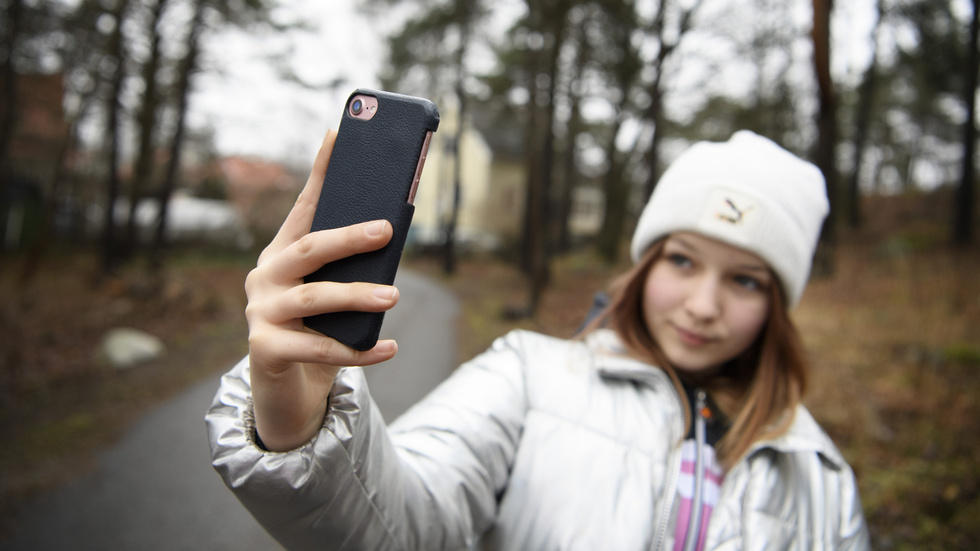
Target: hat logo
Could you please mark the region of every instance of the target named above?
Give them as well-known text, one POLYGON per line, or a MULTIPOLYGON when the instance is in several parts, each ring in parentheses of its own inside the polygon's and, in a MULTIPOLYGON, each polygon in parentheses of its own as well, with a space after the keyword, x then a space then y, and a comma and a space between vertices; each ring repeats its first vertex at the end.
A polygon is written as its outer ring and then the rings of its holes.
POLYGON ((723 205, 721 210, 715 213, 715 218, 733 225, 739 225, 743 224, 746 215, 754 209, 753 205, 745 208, 739 208, 731 198, 726 197, 724 200, 724 204, 728 206, 727 210, 723 205))

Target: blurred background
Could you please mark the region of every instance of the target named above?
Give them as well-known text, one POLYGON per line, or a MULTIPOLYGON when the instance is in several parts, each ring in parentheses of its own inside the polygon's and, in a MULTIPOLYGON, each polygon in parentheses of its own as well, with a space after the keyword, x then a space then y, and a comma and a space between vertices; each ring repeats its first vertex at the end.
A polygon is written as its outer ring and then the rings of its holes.
POLYGON ((640 209, 669 161, 696 139, 725 140, 737 129, 752 129, 819 165, 826 177, 833 212, 823 230, 810 288, 795 316, 815 361, 807 404, 841 447, 858 474, 876 549, 972 549, 980 547, 980 336, 980 254, 976 233, 977 1, 960 0, 496 0, 362 0, 0 0, 0 434, 0 517, 10 515, 27 499, 84 471, 140 413, 245 354, 244 277, 295 201, 325 130, 336 127, 347 95, 360 86, 430 97, 443 114, 420 187, 405 266, 433 278, 462 300, 458 360, 464 361, 512 326, 571 336, 588 310, 592 295, 629 264, 625 248, 640 209))

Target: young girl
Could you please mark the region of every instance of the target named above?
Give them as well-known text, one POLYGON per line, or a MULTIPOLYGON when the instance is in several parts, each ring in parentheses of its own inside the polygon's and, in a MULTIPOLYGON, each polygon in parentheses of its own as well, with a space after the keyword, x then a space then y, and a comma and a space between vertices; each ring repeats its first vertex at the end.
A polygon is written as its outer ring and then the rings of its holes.
POLYGON ((853 472, 800 402, 806 384, 806 357, 788 312, 801 299, 820 227, 828 209, 821 172, 768 140, 746 131, 723 143, 699 143, 687 150, 664 175, 639 220, 630 250, 636 265, 613 289, 610 305, 580 338, 566 341, 518 330, 500 339, 485 353, 460 367, 448 380, 387 428, 373 403, 360 366, 389 360, 396 352, 396 343, 383 341, 363 354, 303 329, 302 316, 329 311, 384 311, 399 298, 395 288, 362 284, 303 284, 302 277, 326 262, 382 247, 391 236, 391 225, 381 221, 313 234, 307 233, 335 136, 328 133, 303 194, 246 281, 250 355, 225 376, 207 417, 214 465, 245 506, 287 548, 331 549, 677 550, 686 549, 867 549, 870 544, 853 472))

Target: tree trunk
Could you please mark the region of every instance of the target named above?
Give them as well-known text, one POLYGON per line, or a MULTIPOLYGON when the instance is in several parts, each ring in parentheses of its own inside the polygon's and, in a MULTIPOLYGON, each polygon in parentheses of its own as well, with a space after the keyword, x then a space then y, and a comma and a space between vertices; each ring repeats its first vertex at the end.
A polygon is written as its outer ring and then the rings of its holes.
POLYGON ((647 157, 648 174, 644 190, 644 205, 652 195, 660 176, 660 157, 659 152, 663 134, 662 97, 661 83, 661 76, 662 60, 658 65, 657 74, 649 90, 651 104, 647 113, 648 118, 653 126, 653 132, 647 157))
POLYGON ((170 156, 159 197, 160 208, 155 227, 153 242, 151 247, 149 265, 154 275, 158 275, 163 265, 169 203, 176 187, 177 174, 180 167, 182 146, 184 137, 185 125, 190 93, 190 81, 197 69, 197 63, 200 52, 200 37, 203 25, 204 0, 196 0, 195 10, 187 40, 187 52, 182 63, 177 89, 177 103, 175 127, 170 149, 170 156))
POLYGON ((877 71, 878 30, 881 23, 882 1, 878 0, 877 5, 876 19, 872 32, 872 45, 871 60, 859 90, 859 97, 855 115, 856 119, 854 143, 855 150, 854 161, 854 166, 848 187, 848 218, 849 224, 853 229, 861 226, 862 217, 860 199, 860 173, 866 149, 866 142, 871 119, 874 95, 876 91, 877 71))
MULTIPOLYGON (((545 243, 545 206, 547 199, 543 181, 542 148, 544 125, 535 78, 542 72, 541 50, 528 50, 525 54, 525 72, 528 76, 527 86, 529 91, 527 128, 525 133, 526 139, 526 192, 524 223, 524 236, 521 252, 521 266, 527 277, 529 290, 526 305, 519 311, 511 313, 516 317, 529 317, 533 315, 539 301, 547 275, 547 263, 544 259, 545 243)), ((530 14, 528 18, 532 29, 540 32, 544 28, 540 4, 528 1, 528 7, 530 14)))
POLYGON ((526 199, 525 204, 524 237, 522 251, 522 266, 528 278, 529 290, 528 300, 519 317, 528 317, 533 315, 545 284, 547 265, 543 258, 545 238, 544 234, 545 222, 545 206, 546 198, 542 183, 541 156, 538 149, 535 145, 538 141, 540 132, 538 107, 532 95, 529 107, 531 115, 528 130, 526 199))
POLYGON ((539 167, 540 181, 536 182, 535 205, 539 213, 532 219, 535 225, 531 232, 532 254, 530 268, 530 287, 527 314, 532 317, 536 312, 544 291, 550 280, 550 262, 553 246, 551 237, 553 174, 555 133, 554 126, 557 106, 555 99, 559 74, 559 59, 567 27, 566 20, 567 7, 563 1, 550 4, 554 10, 546 14, 542 26, 552 38, 546 74, 550 77, 545 99, 547 107, 541 129, 543 141, 541 146, 539 167))
MULTIPOLYGON (((449 276, 456 272, 457 253, 456 248, 458 219, 461 202, 461 152, 462 122, 452 140, 450 153, 452 154, 453 164, 452 175, 453 181, 449 217, 445 224, 443 250, 443 272, 449 276)), ((463 117, 464 111, 461 106, 458 116, 463 117)))
POLYGON ((611 130, 611 135, 606 147, 606 155, 609 166, 604 178, 603 183, 605 202, 603 218, 596 245, 598 254, 608 264, 613 264, 618 260, 620 245, 623 233, 623 223, 626 212, 626 203, 628 195, 627 185, 623 177, 623 171, 624 156, 620 155, 616 147, 616 138, 623 122, 618 117, 616 122, 611 130))
POLYGON ((660 162, 659 147, 663 134, 663 111, 662 106, 663 96, 662 83, 663 66, 676 44, 670 46, 663 41, 667 1, 663 0, 660 4, 653 30, 658 37, 660 44, 655 65, 656 74, 648 90, 650 102, 646 115, 648 120, 653 125, 653 132, 647 158, 648 173, 643 196, 644 203, 651 197, 659 177, 659 168, 660 162))
POLYGON ((546 212, 547 194, 544 179, 543 159, 541 141, 544 124, 541 120, 540 108, 537 104, 536 98, 532 95, 529 107, 531 111, 531 118, 528 131, 527 190, 525 221, 524 258, 529 290, 527 303, 521 315, 525 317, 533 316, 548 278, 546 256, 546 212))
MULTIPOLYGON (((520 255, 520 268, 526 275, 531 273, 532 259, 534 255, 533 238, 534 229, 540 225, 535 217, 540 216, 541 209, 539 203, 538 194, 540 183, 540 175, 539 171, 540 157, 538 153, 539 143, 539 110, 532 90, 532 94, 527 107, 527 119, 524 131, 525 149, 524 153, 525 179, 525 194, 523 224, 523 233, 524 238, 521 242, 520 255)), ((536 66, 536 61, 529 60, 528 64, 536 66)), ((528 73, 536 75, 536 70, 528 73)), ((527 54, 530 58, 536 54, 527 54)))
POLYGON ((812 33, 814 47, 814 66, 818 85, 819 109, 817 124, 818 130, 818 142, 815 162, 825 176, 830 212, 822 227, 818 249, 813 268, 815 275, 828 275, 834 272, 833 256, 836 245, 836 214, 838 207, 834 148, 836 140, 835 105, 833 85, 830 72, 830 19, 832 8, 832 0, 813 0, 814 22, 812 33))
POLYGON ((570 116, 567 126, 566 141, 563 153, 563 178, 560 197, 557 210, 558 223, 556 245, 556 252, 560 254, 568 252, 572 246, 571 224, 574 195, 578 182, 578 173, 576 165, 576 144, 577 136, 581 133, 582 121, 580 110, 580 96, 573 91, 570 95, 570 116))
POLYGON ((14 52, 17 45, 23 19, 24 5, 24 0, 12 0, 5 11, 9 33, 5 38, 5 56, 0 67, 0 92, 3 98, 2 113, 0 113, 0 165, 0 198, 3 197, 7 182, 8 173, 6 169, 9 146, 18 122, 18 95, 17 76, 13 63, 14 52))
POLYGON ((168 0, 158 0, 153 9, 152 16, 149 26, 150 56, 143 70, 143 79, 145 86, 138 122, 140 127, 140 138, 136 163, 129 196, 129 212, 126 228, 124 254, 128 256, 133 254, 139 241, 137 222, 137 209, 151 183, 155 163, 154 154, 154 140, 158 117, 158 110, 161 102, 158 90, 157 77, 162 59, 160 44, 161 40, 159 25, 168 0))
POLYGON ((457 125, 453 151, 453 185, 451 210, 445 233, 444 256, 444 274, 454 274, 456 270, 456 231, 458 223, 461 195, 462 152, 461 148, 465 122, 467 104, 464 85, 465 73, 464 61, 468 38, 470 30, 468 22, 461 22, 460 29, 460 44, 455 56, 456 81, 455 88, 458 104, 457 125))
POLYGON ((111 87, 111 94, 108 100, 107 110, 108 114, 107 127, 108 172, 106 183, 106 206, 102 239, 103 245, 103 259, 102 266, 103 276, 115 272, 118 261, 118 252, 116 244, 114 209, 119 193, 119 181, 118 168, 122 88, 125 75, 125 53, 122 30, 124 17, 130 0, 120 0, 112 14, 116 24, 109 45, 108 55, 116 64, 110 79, 111 87))
POLYGON ((571 68, 572 74, 568 81, 569 119, 566 125, 566 136, 562 162, 563 176, 560 186, 560 195, 557 207, 556 253, 561 254, 569 252, 572 247, 572 220, 574 204, 574 194, 579 182, 579 174, 577 164, 577 138, 583 133, 585 125, 581 113, 582 92, 577 86, 591 58, 591 50, 589 41, 585 39, 588 18, 584 16, 578 26, 569 30, 574 31, 577 37, 570 37, 573 41, 577 38, 578 48, 574 63, 571 68))
POLYGON ((974 158, 976 151, 975 103, 978 75, 978 33, 980 31, 980 0, 973 0, 973 15, 970 31, 969 51, 966 57, 968 64, 966 69, 967 77, 964 92, 964 102, 967 108, 967 117, 963 127, 963 145, 961 179, 956 195, 954 206, 953 231, 954 243, 965 246, 973 243, 973 225, 975 205, 974 192, 974 158))
POLYGON ((551 25, 552 46, 549 55, 548 66, 546 70, 549 77, 549 85, 547 91, 547 110, 544 125, 544 141, 541 152, 542 158, 542 181, 545 197, 544 225, 543 232, 545 239, 545 257, 547 262, 553 251, 555 241, 553 229, 554 198, 555 130, 555 126, 557 105, 556 98, 560 73, 559 58, 565 39, 567 28, 566 20, 567 10, 563 3, 559 2, 555 7, 555 13, 551 13, 548 18, 551 25))
POLYGON ((697 0, 682 10, 677 26, 677 32, 673 42, 667 43, 664 38, 667 18, 668 0, 661 0, 658 13, 653 24, 652 32, 657 35, 660 42, 660 46, 655 63, 656 74, 647 91, 651 102, 646 115, 653 128, 650 146, 647 156, 648 174, 643 197, 644 205, 651 196, 660 176, 660 145, 664 136, 663 85, 663 75, 664 67, 672 55, 676 51, 684 36, 690 28, 695 13, 701 5, 701 0, 697 0))

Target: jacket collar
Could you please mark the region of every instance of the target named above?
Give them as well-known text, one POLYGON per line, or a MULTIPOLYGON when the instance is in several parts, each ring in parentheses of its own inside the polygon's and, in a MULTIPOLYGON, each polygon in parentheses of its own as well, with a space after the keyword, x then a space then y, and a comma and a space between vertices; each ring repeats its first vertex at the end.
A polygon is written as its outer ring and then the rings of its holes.
POLYGON ((788 453, 815 452, 824 458, 837 470, 845 468, 847 464, 837 447, 814 419, 805 406, 799 405, 794 413, 793 421, 787 431, 775 438, 761 441, 757 443, 752 447, 747 455, 751 455, 765 449, 770 449, 782 453, 788 453))
POLYGON ((585 339, 587 347, 592 354, 595 365, 603 377, 626 380, 655 385, 664 382, 670 383, 669 377, 660 369, 630 356, 618 337, 612 330, 604 329, 598 329, 587 335, 585 339))
MULTIPOLYGON (((603 377, 628 380, 651 385, 666 384, 673 388, 673 384, 663 370, 634 358, 629 355, 616 334, 612 330, 599 329, 586 336, 585 341, 594 358, 595 365, 603 377)), ((752 455, 762 450, 769 449, 782 453, 792 453, 815 452, 831 463, 835 469, 844 468, 847 464, 834 443, 813 418, 811 414, 803 405, 799 405, 795 411, 792 423, 786 431, 777 437, 760 441, 754 444, 746 456, 752 455)))

